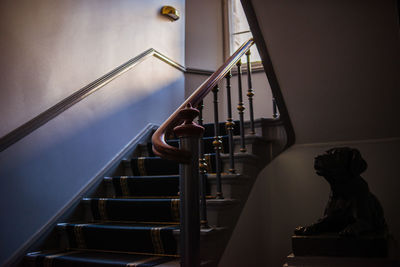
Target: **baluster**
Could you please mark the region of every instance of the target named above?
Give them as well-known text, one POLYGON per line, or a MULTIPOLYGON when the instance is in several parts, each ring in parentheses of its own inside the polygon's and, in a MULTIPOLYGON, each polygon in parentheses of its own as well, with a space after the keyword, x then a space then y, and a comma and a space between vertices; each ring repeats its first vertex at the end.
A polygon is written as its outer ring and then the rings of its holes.
POLYGON ((234 158, 234 146, 233 135, 234 123, 232 117, 231 96, 231 80, 232 74, 230 70, 226 76, 226 80, 227 84, 226 83, 227 95, 227 110, 228 116, 226 124, 226 128, 228 132, 229 144, 229 151, 230 167, 229 172, 231 173, 235 173, 234 158))
MULTIPOLYGON (((209 228, 208 223, 207 215, 206 192, 207 165, 206 160, 204 154, 204 141, 201 137, 200 139, 199 146, 199 161, 200 195, 200 223, 202 228, 209 228)), ((203 127, 203 111, 202 113, 204 106, 203 101, 201 101, 198 106, 199 114, 198 120, 198 124, 203 127)))
POLYGON ((275 98, 272 99, 273 103, 273 117, 274 119, 278 117, 279 115, 278 116, 277 106, 275 98))
POLYGON ((250 58, 251 53, 249 49, 246 53, 247 61, 247 66, 248 86, 248 93, 247 93, 249 104, 250 123, 251 129, 250 134, 255 134, 254 119, 253 101, 254 91, 252 87, 252 80, 251 76, 252 74, 250 58))
POLYGON ((189 105, 184 109, 180 110, 179 116, 184 119, 184 123, 181 125, 174 128, 174 132, 180 139, 180 148, 191 152, 192 157, 190 163, 186 164, 180 164, 180 244, 181 266, 190 267, 200 267, 200 227, 199 204, 199 185, 198 178, 199 168, 198 159, 199 139, 203 134, 204 128, 194 123, 193 119, 200 113, 189 105))
POLYGON ((236 65, 237 65, 238 73, 238 91, 239 101, 238 106, 237 108, 239 112, 240 122, 240 140, 241 146, 240 151, 242 152, 246 152, 245 142, 244 135, 244 111, 245 109, 243 101, 242 92, 242 73, 241 64, 242 66, 241 60, 239 60, 236 65))
POLYGON ((219 128, 218 107, 218 93, 219 89, 217 84, 212 90, 214 99, 213 104, 214 102, 214 139, 213 144, 215 152, 216 168, 215 173, 216 171, 216 175, 217 191, 216 196, 219 200, 223 198, 221 180, 221 176, 220 155, 220 151, 222 147, 222 143, 219 134, 219 128))

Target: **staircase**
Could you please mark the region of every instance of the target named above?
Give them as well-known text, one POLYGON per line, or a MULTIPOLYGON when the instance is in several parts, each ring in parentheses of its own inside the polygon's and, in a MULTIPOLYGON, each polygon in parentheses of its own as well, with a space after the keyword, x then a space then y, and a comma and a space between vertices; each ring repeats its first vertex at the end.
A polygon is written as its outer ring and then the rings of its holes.
MULTIPOLYGON (((56 224, 55 235, 44 243, 41 250, 29 253, 25 257, 23 266, 179 266, 179 177, 179 168, 178 163, 156 157, 151 148, 151 142, 138 145, 133 153, 120 162, 120 166, 111 177, 105 177, 99 187, 90 196, 84 197, 70 220, 56 224)), ((208 227, 201 228, 201 252, 202 266, 216 266, 230 237, 257 174, 281 146, 273 140, 278 140, 283 130, 280 120, 263 119, 255 121, 257 134, 245 136, 247 152, 239 152, 239 130, 234 130, 236 174, 228 174, 229 156, 223 152, 228 150, 227 132, 221 123, 221 132, 223 148, 221 156, 222 169, 223 199, 216 199, 215 157, 212 146, 213 124, 206 124, 204 138, 206 159, 208 163, 207 196, 208 227)), ((172 138, 167 144, 178 147, 179 141, 172 138)))
POLYGON ((286 148, 291 142, 288 120, 277 115, 275 101, 273 119, 254 119, 254 110, 253 101, 254 91, 252 86, 250 48, 255 42, 250 38, 216 71, 198 88, 193 92, 169 118, 156 129, 147 128, 146 139, 141 139, 140 144, 135 144, 130 151, 124 149, 125 159, 120 161, 118 168, 110 167, 109 177, 104 177, 98 188, 85 196, 71 216, 64 216, 64 221, 57 224, 54 233, 24 257, 24 266, 178 266, 186 267, 217 266, 233 231, 255 180, 261 169, 286 148), (241 59, 245 55, 247 59, 247 92, 250 121, 244 122, 244 106, 242 82, 242 66, 241 59), (213 98, 214 123, 203 125, 203 99, 211 91, 213 98), (219 121, 218 93, 220 86, 226 86, 227 106, 227 117, 224 123, 219 121), (237 79, 238 107, 239 121, 232 121, 231 82, 233 78, 237 79), (197 116, 199 125, 192 122, 197 116), (236 66, 236 72, 231 71, 236 66))

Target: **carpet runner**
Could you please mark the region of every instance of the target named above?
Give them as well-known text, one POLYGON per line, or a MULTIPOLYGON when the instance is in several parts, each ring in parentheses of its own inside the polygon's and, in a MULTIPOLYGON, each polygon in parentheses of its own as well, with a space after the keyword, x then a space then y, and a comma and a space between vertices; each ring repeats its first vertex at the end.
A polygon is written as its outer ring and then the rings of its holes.
MULTIPOLYGON (((111 186, 114 192, 113 196, 104 195, 82 199, 82 205, 86 206, 90 213, 91 220, 74 221, 57 224, 57 231, 68 240, 68 248, 28 253, 24 259, 24 266, 155 266, 179 260, 177 241, 179 233, 179 167, 177 163, 156 157, 151 149, 151 143, 147 143, 145 156, 134 157, 129 161, 120 162, 131 167, 133 176, 124 176, 104 177, 104 186, 111 186)), ((204 138, 205 150, 209 173, 215 172, 215 156, 212 145, 214 131, 212 124, 206 124, 204 138)), ((228 151, 228 138, 223 122, 220 126, 221 137, 223 144, 223 151, 228 151)), ((169 145, 178 146, 179 142, 176 138, 168 141, 169 145)), ((239 134, 239 127, 235 127, 235 135, 239 134)))

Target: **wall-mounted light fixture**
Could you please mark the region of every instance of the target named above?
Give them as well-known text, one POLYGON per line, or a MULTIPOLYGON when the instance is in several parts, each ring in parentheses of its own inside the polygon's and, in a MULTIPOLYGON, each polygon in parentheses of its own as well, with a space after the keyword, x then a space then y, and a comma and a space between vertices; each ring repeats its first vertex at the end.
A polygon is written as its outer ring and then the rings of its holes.
POLYGON ((171 19, 172 20, 178 20, 180 17, 179 13, 177 9, 171 6, 163 6, 161 10, 161 14, 171 19))

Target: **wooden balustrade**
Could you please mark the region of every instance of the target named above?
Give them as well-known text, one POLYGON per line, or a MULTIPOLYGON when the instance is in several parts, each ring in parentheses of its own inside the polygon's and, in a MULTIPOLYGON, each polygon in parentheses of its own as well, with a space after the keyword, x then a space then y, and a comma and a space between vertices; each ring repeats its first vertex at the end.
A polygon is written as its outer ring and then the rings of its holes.
POLYGON ((213 145, 215 153, 216 198, 223 199, 221 176, 222 171, 221 154, 223 145, 220 136, 218 106, 218 98, 219 84, 225 77, 226 85, 228 118, 225 124, 228 136, 229 151, 223 151, 229 153, 229 173, 235 173, 233 130, 235 126, 232 116, 231 95, 231 70, 236 64, 238 72, 238 93, 239 99, 238 108, 240 120, 239 124, 240 130, 240 151, 245 153, 244 106, 242 92, 242 67, 241 58, 246 55, 247 61, 248 89, 247 93, 250 111, 251 133, 255 134, 254 127, 253 100, 254 92, 252 86, 250 55, 249 49, 254 43, 252 39, 246 42, 214 73, 163 123, 153 135, 152 140, 154 153, 160 157, 180 162, 180 233, 180 246, 181 266, 186 267, 200 266, 199 253, 200 227, 208 228, 206 197, 206 182, 207 168, 204 151, 204 144, 200 137, 203 129, 203 99, 211 90, 213 94, 214 122, 214 138, 213 145), (180 138, 180 147, 178 148, 168 145, 165 140, 165 136, 173 129, 180 138), (198 125, 193 123, 193 119, 199 114, 198 125), (198 111, 191 107, 198 107, 198 111), (184 120, 183 124, 178 126, 184 120))

